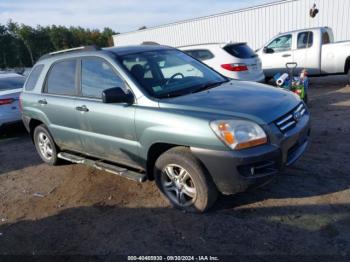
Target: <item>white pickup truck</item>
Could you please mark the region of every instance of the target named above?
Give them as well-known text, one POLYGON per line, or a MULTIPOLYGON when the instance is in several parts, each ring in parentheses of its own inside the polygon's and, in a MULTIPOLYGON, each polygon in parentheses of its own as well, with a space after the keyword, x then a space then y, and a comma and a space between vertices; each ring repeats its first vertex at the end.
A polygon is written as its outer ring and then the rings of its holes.
POLYGON ((286 63, 291 62, 297 62, 297 68, 295 72, 298 73, 303 69, 307 69, 309 75, 318 76, 336 74, 347 74, 350 82, 350 41, 334 42, 334 39, 332 29, 327 27, 316 27, 318 28, 313 28, 282 33, 274 37, 260 49, 256 51, 262 61, 262 66, 267 79, 273 76, 277 73, 286 72, 286 63))

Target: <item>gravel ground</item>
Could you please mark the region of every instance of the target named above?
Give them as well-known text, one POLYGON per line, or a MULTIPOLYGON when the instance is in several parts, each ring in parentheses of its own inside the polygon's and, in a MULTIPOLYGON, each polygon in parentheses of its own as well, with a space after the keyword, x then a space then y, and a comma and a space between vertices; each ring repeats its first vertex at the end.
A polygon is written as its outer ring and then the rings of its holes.
POLYGON ((313 78, 309 96, 312 125, 311 143, 304 156, 292 167, 287 169, 271 183, 259 189, 228 197, 221 197, 215 207, 208 213, 202 215, 188 214, 172 209, 159 193, 154 184, 150 182, 140 184, 103 172, 80 165, 63 165, 56 167, 51 167, 41 162, 29 137, 21 126, 8 128, 0 137, 0 254, 39 254, 43 255, 62 254, 104 255, 115 254, 168 254, 263 255, 350 255, 350 88, 344 77, 313 78))

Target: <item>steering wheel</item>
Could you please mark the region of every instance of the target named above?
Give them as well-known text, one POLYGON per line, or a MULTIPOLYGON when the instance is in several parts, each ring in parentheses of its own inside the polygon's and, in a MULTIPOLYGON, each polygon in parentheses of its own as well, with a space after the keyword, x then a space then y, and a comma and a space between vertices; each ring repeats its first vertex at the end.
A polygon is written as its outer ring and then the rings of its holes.
POLYGON ((179 73, 176 73, 169 78, 166 82, 165 85, 167 85, 177 76, 182 76, 180 77, 184 78, 184 75, 183 74, 178 72, 179 73))

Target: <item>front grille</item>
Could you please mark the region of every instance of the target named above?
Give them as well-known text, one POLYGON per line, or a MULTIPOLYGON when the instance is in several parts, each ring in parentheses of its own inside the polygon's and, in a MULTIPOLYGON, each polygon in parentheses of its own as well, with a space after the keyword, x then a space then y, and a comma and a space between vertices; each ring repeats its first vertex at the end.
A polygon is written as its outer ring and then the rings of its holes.
POLYGON ((307 110, 304 104, 302 103, 295 108, 283 116, 279 118, 275 121, 274 122, 283 134, 284 133, 293 128, 296 126, 297 122, 299 122, 302 117, 307 113, 307 110))

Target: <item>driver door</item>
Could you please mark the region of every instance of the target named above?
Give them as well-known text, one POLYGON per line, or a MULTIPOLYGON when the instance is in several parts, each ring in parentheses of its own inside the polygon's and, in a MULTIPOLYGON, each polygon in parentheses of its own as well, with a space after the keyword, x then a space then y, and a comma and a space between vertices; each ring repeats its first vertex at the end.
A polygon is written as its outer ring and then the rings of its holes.
POLYGON ((292 41, 292 34, 287 34, 279 36, 273 40, 262 50, 262 54, 261 56, 264 72, 266 76, 273 77, 277 73, 282 73, 287 72, 286 63, 293 62, 292 41))
POLYGON ((84 57, 80 60, 81 64, 81 95, 76 100, 76 108, 79 112, 79 122, 81 130, 81 137, 84 149, 84 153, 99 158, 130 166, 139 167, 137 163, 138 157, 138 144, 136 136, 134 120, 135 114, 135 109, 134 105, 118 104, 107 104, 102 102, 102 91, 111 88, 116 87, 127 88, 125 83, 110 63, 103 59, 98 57, 84 57))

